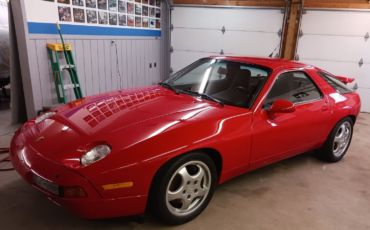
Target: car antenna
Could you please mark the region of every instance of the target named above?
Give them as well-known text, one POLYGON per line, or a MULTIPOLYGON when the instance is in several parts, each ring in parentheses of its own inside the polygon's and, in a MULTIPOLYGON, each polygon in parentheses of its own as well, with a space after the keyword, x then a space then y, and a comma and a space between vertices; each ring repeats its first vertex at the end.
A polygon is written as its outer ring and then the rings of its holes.
POLYGON ((269 56, 271 59, 273 55, 273 54, 280 45, 280 42, 278 45, 269 56))

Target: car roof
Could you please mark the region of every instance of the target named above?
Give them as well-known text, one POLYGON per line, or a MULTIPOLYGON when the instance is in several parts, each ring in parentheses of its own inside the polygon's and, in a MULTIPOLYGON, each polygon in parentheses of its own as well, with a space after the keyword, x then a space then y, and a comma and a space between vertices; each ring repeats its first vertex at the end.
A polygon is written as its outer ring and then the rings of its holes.
POLYGON ((207 58, 213 58, 227 60, 241 62, 254 64, 263 66, 267 67, 271 69, 285 68, 296 67, 300 68, 305 67, 310 67, 312 68, 313 66, 298 62, 289 60, 274 58, 253 57, 233 56, 211 56, 207 58))

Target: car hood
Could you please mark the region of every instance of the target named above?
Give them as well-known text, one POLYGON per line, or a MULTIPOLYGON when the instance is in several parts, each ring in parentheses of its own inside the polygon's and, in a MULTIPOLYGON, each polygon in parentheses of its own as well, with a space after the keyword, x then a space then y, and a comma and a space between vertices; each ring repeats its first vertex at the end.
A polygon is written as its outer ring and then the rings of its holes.
POLYGON ((213 102, 205 101, 183 94, 177 95, 173 91, 157 86, 153 86, 124 90, 119 90, 87 97, 64 105, 55 109, 58 113, 47 119, 35 125, 35 118, 24 125, 23 132, 26 141, 30 147, 43 156, 60 164, 64 153, 88 148, 92 142, 106 141, 104 137, 125 129, 153 119, 164 119, 170 115, 181 113, 197 109, 206 109, 212 106, 213 102))

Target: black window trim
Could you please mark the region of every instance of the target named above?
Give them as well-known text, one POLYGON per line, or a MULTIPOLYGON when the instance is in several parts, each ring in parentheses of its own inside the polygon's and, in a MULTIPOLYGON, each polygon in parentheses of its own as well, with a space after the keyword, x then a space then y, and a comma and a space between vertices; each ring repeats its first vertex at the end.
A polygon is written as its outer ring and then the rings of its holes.
POLYGON ((311 75, 304 70, 298 69, 300 70, 289 70, 279 73, 278 76, 276 76, 273 82, 268 91, 265 95, 266 96, 263 102, 262 104, 261 102, 261 110, 263 111, 268 110, 270 109, 263 108, 263 106, 267 96, 270 92, 276 81, 280 75, 291 72, 302 72, 306 74, 307 76, 318 90, 320 94, 320 96, 319 98, 306 101, 298 102, 292 104, 296 105, 300 105, 309 103, 322 100, 323 98, 324 100, 324 95, 321 89, 318 85, 313 79, 311 75))

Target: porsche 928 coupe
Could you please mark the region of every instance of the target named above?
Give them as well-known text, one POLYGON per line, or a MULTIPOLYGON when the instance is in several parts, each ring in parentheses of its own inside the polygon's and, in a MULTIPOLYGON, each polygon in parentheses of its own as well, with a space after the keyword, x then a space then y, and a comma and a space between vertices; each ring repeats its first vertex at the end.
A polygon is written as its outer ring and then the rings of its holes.
POLYGON ((91 219, 141 215, 149 211, 168 224, 183 224, 197 217, 208 206, 217 185, 247 172, 302 153, 314 150, 319 158, 331 162, 342 160, 350 145, 354 126, 361 107, 360 96, 345 84, 355 79, 336 76, 313 66, 285 60, 242 57, 208 57, 197 61, 156 85, 113 91, 91 96, 65 104, 29 121, 17 131, 11 143, 10 157, 15 168, 22 177, 34 187, 47 195, 50 200, 72 213, 83 218, 91 219))

